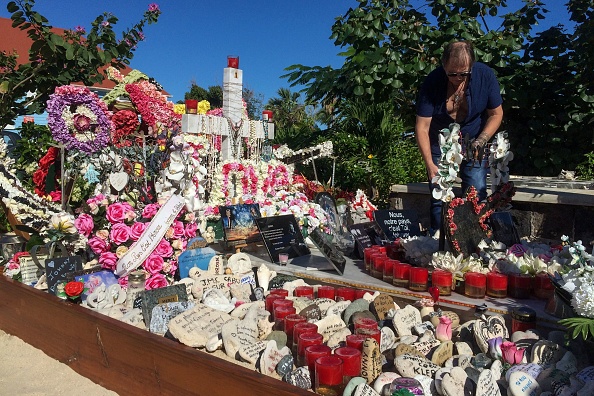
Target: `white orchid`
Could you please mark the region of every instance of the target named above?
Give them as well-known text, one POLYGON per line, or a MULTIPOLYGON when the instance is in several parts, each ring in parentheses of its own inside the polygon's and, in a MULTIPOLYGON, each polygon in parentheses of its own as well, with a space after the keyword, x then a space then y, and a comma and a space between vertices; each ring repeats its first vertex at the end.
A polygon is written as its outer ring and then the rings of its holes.
POLYGON ((508 165, 511 160, 513 160, 513 152, 509 151, 510 147, 509 140, 505 137, 507 136, 505 132, 501 132, 496 135, 496 137, 490 148, 489 157, 489 165, 491 169, 491 188, 494 192, 500 184, 507 183, 509 180, 509 169, 508 165))
POLYGON ((462 148, 459 142, 460 137, 459 132, 459 125, 455 123, 449 125, 449 129, 441 129, 439 137, 439 141, 442 154, 438 166, 438 174, 432 179, 432 183, 437 184, 438 188, 433 189, 432 194, 435 199, 445 202, 451 201, 454 197, 453 190, 454 183, 461 181, 458 174, 463 157, 461 153, 462 148))

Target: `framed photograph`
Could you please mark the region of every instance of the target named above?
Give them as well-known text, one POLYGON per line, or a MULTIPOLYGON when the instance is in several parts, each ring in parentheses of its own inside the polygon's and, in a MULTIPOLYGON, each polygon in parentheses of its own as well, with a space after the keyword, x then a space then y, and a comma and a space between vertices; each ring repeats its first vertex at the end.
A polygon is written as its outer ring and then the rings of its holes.
POLYGON ((255 203, 253 204, 243 204, 224 206, 219 206, 219 212, 221 216, 221 221, 225 240, 229 242, 238 241, 244 241, 248 243, 260 241, 261 237, 255 220, 261 217, 259 205, 255 203))

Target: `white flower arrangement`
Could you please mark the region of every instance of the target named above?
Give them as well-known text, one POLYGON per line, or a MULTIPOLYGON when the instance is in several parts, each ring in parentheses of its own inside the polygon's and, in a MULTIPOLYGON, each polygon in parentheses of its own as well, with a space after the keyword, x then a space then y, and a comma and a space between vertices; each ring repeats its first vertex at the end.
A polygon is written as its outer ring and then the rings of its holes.
POLYGON ((431 259, 431 264, 434 268, 444 270, 452 273, 455 279, 464 280, 464 273, 469 272, 477 272, 484 273, 488 272, 488 268, 484 268, 482 260, 478 256, 473 254, 466 258, 465 259, 462 253, 457 256, 448 251, 446 252, 434 252, 431 259))
POLYGON ((451 123, 449 129, 445 128, 440 131, 439 140, 441 150, 441 154, 438 166, 438 174, 430 181, 438 186, 432 190, 433 198, 446 202, 451 201, 455 196, 453 192, 454 183, 462 181, 458 176, 460 169, 460 165, 462 161, 462 147, 460 143, 460 126, 456 123, 451 123))
POLYGON ((491 190, 495 191, 500 184, 507 183, 509 180, 509 169, 508 164, 514 157, 513 152, 509 151, 510 147, 509 141, 505 132, 499 132, 496 136, 495 141, 490 145, 489 161, 491 180, 491 190))
POLYGON ((303 163, 307 164, 314 159, 329 157, 333 156, 333 145, 332 141, 326 141, 318 145, 295 151, 292 150, 285 145, 281 146, 274 151, 274 157, 277 159, 289 158, 290 157, 299 156, 303 157, 303 163))

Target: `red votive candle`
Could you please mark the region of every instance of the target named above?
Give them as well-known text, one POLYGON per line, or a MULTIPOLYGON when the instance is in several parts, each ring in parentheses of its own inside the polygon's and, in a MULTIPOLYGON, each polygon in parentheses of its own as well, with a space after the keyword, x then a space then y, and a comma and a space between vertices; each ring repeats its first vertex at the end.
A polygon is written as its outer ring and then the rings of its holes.
POLYGON ((264 119, 270 121, 268 122, 272 122, 273 118, 273 111, 271 110, 263 110, 262 114, 264 119))
POLYGON ((485 296, 486 290, 487 276, 484 274, 476 272, 467 272, 464 277, 465 279, 465 295, 472 298, 484 298, 485 296))
POLYGON ((393 265, 400 262, 397 260, 391 259, 387 259, 384 263, 384 265, 383 280, 391 284, 393 283, 393 265))
POLYGON ((299 335, 298 342, 298 346, 297 351, 298 349, 297 360, 297 366, 300 367, 306 365, 305 356, 305 348, 309 346, 316 345, 323 345, 323 336, 316 332, 317 333, 310 332, 312 333, 304 333, 299 335))
POLYGON ((381 339, 381 332, 378 328, 374 329, 364 328, 359 328, 356 330, 356 334, 364 335, 367 338, 374 338, 378 343, 378 345, 380 345, 381 339))
POLYGON ((511 314, 512 320, 512 333, 518 331, 525 331, 536 328, 536 312, 532 309, 528 307, 517 307, 512 310, 511 314))
POLYGON ((499 273, 493 272, 489 272, 487 275, 487 287, 486 294, 491 297, 499 298, 503 298, 507 296, 508 279, 507 275, 499 273))
POLYGON ((198 101, 193 99, 186 99, 185 102, 186 113, 189 114, 197 114, 198 101))
POLYGON ((413 291, 427 291, 428 287, 428 269, 420 267, 411 267, 409 274, 409 289, 413 291))
POLYGON ((274 289, 270 290, 270 294, 275 295, 279 295, 284 297, 288 297, 288 290, 280 288, 276 289, 274 289))
POLYGON ((534 293, 537 298, 542 299, 549 299, 554 293, 554 288, 550 278, 548 274, 544 272, 541 272, 534 277, 534 293))
POLYGON ((348 300, 352 302, 355 298, 355 289, 348 287, 340 287, 336 289, 336 301, 343 301, 348 300))
POLYGON ((361 350, 363 346, 363 342, 367 339, 367 336, 359 334, 352 334, 346 336, 346 346, 355 348, 361 350))
POLYGON ((432 286, 438 288, 441 296, 442 295, 446 296, 451 295, 452 283, 453 274, 451 272, 442 270, 435 270, 432 274, 432 286))
POLYGON ((295 324, 293 330, 293 339, 292 354, 295 358, 298 352, 297 348, 299 335, 305 333, 318 333, 318 327, 316 324, 307 322, 300 322, 295 324))
POLYGON ((317 292, 317 297, 320 298, 328 298, 334 300, 335 298, 335 288, 332 286, 323 285, 318 287, 317 292))
POLYGON ((298 323, 303 323, 307 321, 306 317, 295 313, 296 314, 291 314, 287 315, 284 319, 284 330, 287 336, 287 342, 289 347, 292 348, 294 328, 298 323))
POLYGON ((327 356, 316 359, 315 364, 315 369, 314 390, 317 394, 324 395, 342 395, 344 390, 343 377, 343 362, 339 357, 330 355, 332 356, 327 356))
POLYGON ((292 306, 287 306, 281 305, 283 306, 278 306, 274 308, 274 312, 275 324, 274 326, 275 330, 284 331, 284 321, 285 317, 291 314, 296 314, 296 309, 292 306))
POLYGON ((372 254, 370 259, 371 261, 370 274, 375 278, 379 279, 383 279, 383 272, 384 262, 389 258, 385 254, 379 253, 372 254))
POLYGON ((348 347, 340 347, 334 350, 334 354, 343 360, 343 376, 356 377, 360 376, 361 370, 361 351, 355 348, 346 346, 348 347))
POLYGON ((360 328, 375 329, 379 328, 378 327, 378 323, 374 320, 370 318, 363 317, 357 318, 354 322, 354 329, 355 331, 360 328))
MULTIPOLYGON (((355 299, 358 299, 363 298, 364 295, 368 292, 369 292, 368 290, 358 289, 356 289, 355 292, 355 299)), ((372 292, 371 294, 373 294, 372 292)))
POLYGON ((364 249, 364 263, 365 269, 368 273, 370 271, 371 263, 371 255, 377 252, 375 248, 373 247, 369 247, 364 249))
POLYGON ((299 297, 306 297, 310 299, 314 299, 314 290, 312 286, 299 286, 294 289, 294 296, 299 297))
POLYGON ((411 265, 409 264, 401 262, 393 265, 393 285, 395 286, 408 288, 409 284, 410 272, 411 265))
POLYGON ((273 309, 273 303, 275 300, 284 299, 284 297, 280 295, 270 294, 265 298, 265 310, 273 314, 274 310, 273 309))
POLYGON ((327 356, 331 356, 332 349, 326 345, 321 344, 309 346, 305 348, 305 356, 306 364, 308 367, 310 372, 311 378, 315 378, 315 360, 321 357, 327 356))
POLYGON ((276 308, 283 306, 286 307, 293 307, 293 302, 294 301, 283 298, 279 299, 277 299, 272 302, 273 311, 273 313, 276 308))
POLYGON ((508 296, 514 298, 525 299, 529 298, 532 290, 532 276, 527 274, 514 274, 508 274, 508 296))
POLYGON ((229 68, 233 68, 237 69, 239 66, 239 56, 231 56, 231 55, 227 57, 227 67, 229 68))

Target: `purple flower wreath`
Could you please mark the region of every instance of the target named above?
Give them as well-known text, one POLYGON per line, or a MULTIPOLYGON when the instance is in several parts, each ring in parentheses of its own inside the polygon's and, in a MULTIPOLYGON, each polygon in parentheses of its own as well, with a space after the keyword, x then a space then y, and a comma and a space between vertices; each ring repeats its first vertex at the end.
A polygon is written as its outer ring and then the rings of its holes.
POLYGON ((52 133, 54 140, 65 145, 66 150, 77 150, 89 154, 96 152, 107 146, 113 125, 110 119, 111 113, 103 101, 86 87, 80 86, 68 85, 56 88, 47 103, 48 125, 52 133), (86 139, 80 139, 81 135, 86 139))

